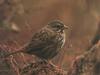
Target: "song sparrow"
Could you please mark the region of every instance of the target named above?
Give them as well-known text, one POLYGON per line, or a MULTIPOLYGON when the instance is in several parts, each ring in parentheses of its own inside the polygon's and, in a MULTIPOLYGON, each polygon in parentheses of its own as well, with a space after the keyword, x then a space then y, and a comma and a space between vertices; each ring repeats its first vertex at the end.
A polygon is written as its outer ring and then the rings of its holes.
POLYGON ((66 29, 69 27, 65 25, 61 22, 57 20, 55 21, 53 21, 51 22, 36 33, 33 35, 32 39, 29 43, 29 44, 24 47, 20 50, 9 54, 7 56, 21 52, 26 53, 32 55, 36 55, 36 56, 41 58, 42 59, 46 59, 47 60, 51 59, 59 53, 63 46, 65 42, 65 38, 66 40, 65 35, 65 29, 66 29))

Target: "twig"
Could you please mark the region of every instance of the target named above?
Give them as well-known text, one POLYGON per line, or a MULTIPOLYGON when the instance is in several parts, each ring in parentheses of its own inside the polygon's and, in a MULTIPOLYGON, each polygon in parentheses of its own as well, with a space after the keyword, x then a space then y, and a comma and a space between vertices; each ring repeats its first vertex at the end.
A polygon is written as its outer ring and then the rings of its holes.
MULTIPOLYGON (((53 66, 50 64, 46 62, 42 61, 38 61, 34 63, 31 63, 23 68, 21 72, 22 75, 61 75, 65 75, 65 72, 63 70, 53 66), (33 74, 33 73, 34 73, 35 74, 33 74)), ((66 73, 67 75, 67 72, 66 73)))
POLYGON ((97 43, 96 45, 93 46, 89 51, 87 51, 85 53, 77 57, 76 58, 72 64, 71 68, 69 69, 69 71, 68 71, 68 75, 100 75, 100 60, 96 58, 98 58, 99 55, 98 52, 100 53, 99 47, 100 47, 100 42, 97 43), (98 74, 97 74, 97 72, 96 72, 99 69, 98 74), (98 65, 98 67, 95 66, 98 65), (99 64, 99 65, 98 64, 99 64))

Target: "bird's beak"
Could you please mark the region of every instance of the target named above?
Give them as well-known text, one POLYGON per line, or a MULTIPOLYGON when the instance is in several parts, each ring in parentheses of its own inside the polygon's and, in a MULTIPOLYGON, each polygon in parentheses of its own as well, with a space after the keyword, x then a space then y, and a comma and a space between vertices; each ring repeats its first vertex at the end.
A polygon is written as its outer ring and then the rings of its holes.
POLYGON ((64 29, 69 29, 69 27, 65 25, 64 24, 64 29))

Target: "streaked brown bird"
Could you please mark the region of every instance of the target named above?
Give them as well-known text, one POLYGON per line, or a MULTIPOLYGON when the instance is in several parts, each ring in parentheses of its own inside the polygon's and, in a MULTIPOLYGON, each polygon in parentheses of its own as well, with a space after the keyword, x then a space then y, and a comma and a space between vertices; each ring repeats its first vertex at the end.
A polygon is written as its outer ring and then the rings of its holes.
POLYGON ((36 33, 34 34, 31 40, 28 45, 25 46, 25 47, 18 51, 8 54, 7 56, 15 54, 21 52, 26 53, 31 55, 35 55, 40 58, 42 59, 49 60, 56 56, 61 50, 65 43, 65 38, 66 40, 65 35, 65 29, 68 29, 68 26, 64 25, 61 21, 57 20, 51 22, 36 33))

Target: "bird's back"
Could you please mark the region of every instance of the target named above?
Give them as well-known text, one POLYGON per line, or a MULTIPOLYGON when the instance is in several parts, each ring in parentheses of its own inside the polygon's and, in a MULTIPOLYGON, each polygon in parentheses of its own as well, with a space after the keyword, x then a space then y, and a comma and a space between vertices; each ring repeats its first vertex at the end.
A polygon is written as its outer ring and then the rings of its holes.
POLYGON ((63 44, 64 44, 64 38, 65 40, 64 36, 65 37, 63 34, 56 32, 51 29, 47 27, 44 27, 44 28, 39 31, 40 32, 35 33, 33 37, 32 38, 32 39, 28 45, 26 46, 25 50, 26 48, 25 52, 26 50, 26 53, 33 54, 41 58, 47 59, 51 59, 52 58, 56 55, 57 55, 60 50, 61 49, 63 44))

